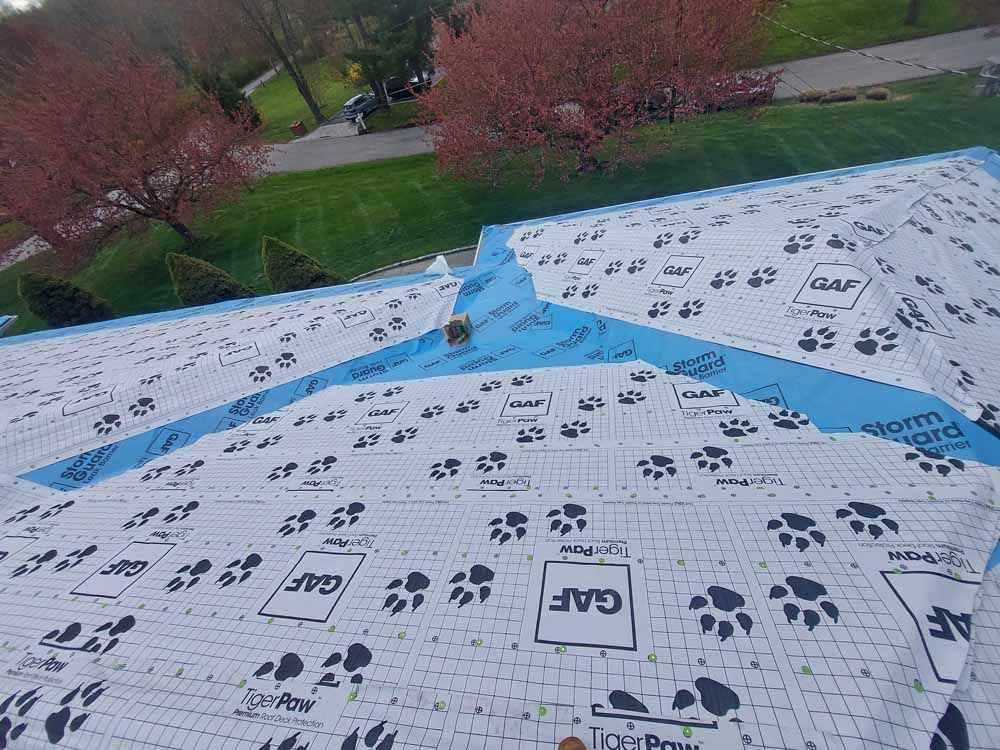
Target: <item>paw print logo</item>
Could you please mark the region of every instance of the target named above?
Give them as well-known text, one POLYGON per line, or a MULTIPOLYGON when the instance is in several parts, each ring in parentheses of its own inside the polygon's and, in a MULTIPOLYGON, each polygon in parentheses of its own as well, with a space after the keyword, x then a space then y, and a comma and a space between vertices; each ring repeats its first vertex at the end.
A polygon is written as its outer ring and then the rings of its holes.
POLYGON ((990 403, 978 402, 982 410, 980 417, 976 421, 976 423, 995 435, 1000 436, 1000 406, 990 403))
POLYGON ((382 392, 382 397, 392 397, 397 395, 404 390, 404 386, 393 386, 382 392))
POLYGON ((665 300, 661 300, 653 303, 649 310, 647 310, 647 314, 649 317, 654 319, 667 313, 671 306, 671 303, 665 300))
POLYGON ((929 276, 922 276, 918 274, 912 278, 919 285, 932 294, 944 294, 944 287, 942 286, 929 276))
POLYGON ((558 532, 560 536, 564 536, 572 531, 575 527, 577 531, 583 532, 587 525, 587 521, 584 517, 587 512, 586 507, 573 503, 566 503, 560 507, 552 509, 546 514, 546 518, 551 519, 548 532, 553 533, 558 532))
POLYGON ((65 695, 59 702, 62 707, 47 716, 44 724, 47 738, 51 744, 58 744, 65 736, 67 732, 71 733, 80 729, 89 717, 90 713, 81 713, 78 708, 74 714, 71 704, 78 699, 82 708, 88 708, 103 695, 105 690, 104 681, 100 680, 84 685, 82 683, 65 695))
POLYGON ((498 472, 506 466, 508 455, 499 451, 494 451, 480 456, 476 459, 477 463, 475 470, 484 474, 496 471, 498 472))
POLYGON ((394 310, 400 308, 403 304, 401 299, 394 298, 388 301, 387 301, 386 305, 390 310, 394 310))
POLYGON ((122 525, 122 529, 128 529, 137 528, 145 525, 148 521, 159 513, 158 507, 152 507, 144 512, 140 512, 133 515, 126 523, 122 525))
POLYGON ((478 597, 479 604, 485 602, 491 594, 491 587, 485 584, 493 582, 495 574, 493 570, 481 564, 474 564, 467 574, 463 571, 457 572, 448 582, 455 585, 449 597, 450 602, 458 601, 458 608, 462 608, 478 597))
POLYGON ((533 382, 533 377, 529 374, 522 374, 512 378, 511 383, 512 386, 519 387, 529 384, 533 382))
POLYGON ((554 266, 560 265, 566 261, 569 253, 564 252, 560 252, 552 261, 554 266))
POLYGON ((690 229, 681 234, 678 238, 678 242, 681 244, 687 244, 698 239, 701 234, 701 230, 697 229, 690 229))
POLYGON ((357 394, 354 399, 355 402, 362 403, 372 399, 377 395, 375 391, 368 391, 357 394))
POLYGON ((526 525, 528 520, 527 516, 519 512, 513 511, 505 514, 505 517, 497 517, 491 520, 488 524, 489 527, 493 527, 490 536, 490 541, 497 541, 500 546, 512 539, 521 540, 526 534, 526 525))
POLYGON ((609 276, 613 276, 621 271, 624 264, 622 260, 615 260, 608 264, 603 271, 605 275, 609 276))
POLYGON ((345 417, 348 412, 344 409, 338 409, 329 412, 328 414, 323 417, 324 421, 329 422, 336 421, 345 417))
POLYGON ((798 235, 793 235, 787 239, 786 243, 783 248, 784 252, 793 255, 801 251, 812 249, 814 245, 815 235, 811 234, 802 234, 798 235))
POLYGON ((278 531, 279 536, 285 537, 302 532, 308 528, 310 522, 316 518, 316 512, 310 509, 306 509, 297 514, 290 515, 284 519, 282 524, 278 531))
POLYGON ((235 442, 224 448, 223 453, 230 453, 241 452, 251 445, 251 441, 244 439, 235 442))
POLYGON ((971 298, 971 301, 975 308, 986 314, 988 316, 996 318, 1000 318, 1000 309, 994 306, 987 300, 980 298, 971 298))
POLYGON ((109 434, 116 429, 121 427, 120 415, 114 414, 109 414, 103 416, 100 420, 94 423, 93 428, 97 434, 101 436, 109 434))
POLYGON ((199 459, 192 462, 182 465, 174 474, 179 477, 189 475, 196 472, 198 469, 202 468, 206 463, 202 460, 199 459))
POLYGON ((390 439, 394 443, 400 444, 415 438, 418 432, 417 427, 410 427, 397 430, 390 439))
POLYGON ((415 571, 408 574, 405 579, 401 578, 393 579, 385 588, 389 591, 393 591, 387 597, 381 609, 390 609, 389 615, 393 616, 405 610, 409 604, 411 611, 416 611, 425 600, 425 595, 421 592, 429 588, 430 580, 426 575, 420 572, 415 571), (395 591, 402 587, 402 592, 395 591), (403 592, 411 596, 405 596, 403 592))
POLYGON ((880 271, 884 274, 889 275, 896 273, 896 268, 884 259, 879 257, 875 257, 875 260, 878 266, 880 271))
POLYGON ((137 399, 135 403, 129 405, 128 409, 132 417, 139 417, 144 416, 156 410, 156 406, 152 398, 142 397, 137 399))
POLYGON ((733 462, 728 456, 728 451, 724 449, 711 446, 704 446, 701 451, 696 451, 691 454, 690 458, 695 461, 697 469, 706 469, 712 473, 723 467, 727 468, 731 467, 733 462))
POLYGON ((549 263, 552 259, 552 255, 547 253, 543 255, 538 259, 537 264, 540 267, 542 267, 549 263))
POLYGON ((827 246, 833 249, 842 250, 847 250, 854 253, 858 247, 856 242, 852 240, 842 238, 838 234, 834 233, 826 242, 827 246))
POLYGON ((918 231, 929 236, 934 234, 933 229, 929 226, 915 219, 911 219, 908 223, 915 227, 918 231))
POLYGON ((809 548, 812 542, 825 547, 826 537, 821 531, 813 529, 817 524, 815 520, 809 517, 795 513, 780 513, 780 519, 771 519, 767 524, 767 531, 780 531, 778 538, 783 547, 788 547, 794 542, 796 548, 801 552, 809 548), (784 530, 787 526, 794 534, 784 530))
POLYGON ((297 334, 294 332, 288 332, 280 335, 278 339, 280 343, 288 343, 297 338, 297 334))
POLYGON ((820 328, 809 328, 804 331, 801 339, 797 342, 799 347, 807 352, 814 352, 818 349, 825 350, 832 348, 838 332, 830 327, 825 326, 820 328))
POLYGON ((253 383, 258 383, 263 382, 271 377, 271 371, 269 367, 265 365, 259 365, 249 372, 249 377, 253 383))
POLYGON ((373 342, 380 343, 385 340, 387 336, 387 332, 384 328, 380 327, 375 327, 369 332, 369 336, 373 342))
POLYGON ((665 476, 674 477, 677 472, 672 458, 655 454, 646 459, 640 460, 635 467, 642 469, 642 477, 658 480, 665 476))
POLYGON ((1000 276, 1000 269, 998 269, 994 266, 986 261, 981 259, 977 259, 973 261, 978 268, 988 275, 993 276, 1000 276))
POLYGON ((625 405, 634 405, 645 400, 646 398, 642 391, 636 390, 626 390, 623 392, 620 391, 617 395, 618 403, 625 405))
POLYGON ((279 434, 265 437, 260 443, 256 444, 256 449, 265 449, 279 443, 283 440, 283 435, 279 434))
POLYGON ((130 630, 136 623, 136 619, 131 615, 127 615, 115 622, 109 621, 92 630, 90 635, 86 641, 79 645, 70 645, 81 635, 83 627, 80 622, 74 622, 62 629, 57 629, 49 632, 40 640, 40 645, 53 647, 64 650, 80 651, 85 653, 98 654, 108 653, 116 647, 120 641, 118 636, 130 630), (99 634, 105 633, 111 637, 103 646, 99 634))
POLYGON ((629 377, 633 382, 644 383, 654 380, 656 377, 656 373, 651 370, 645 369, 632 372, 629 373, 629 377))
POLYGON ((180 504, 173 506, 163 520, 164 523, 171 523, 185 520, 189 517, 191 513, 199 507, 199 501, 190 501, 185 504, 180 504))
POLYGON ((595 295, 599 289, 599 284, 595 283, 590 283, 582 290, 581 295, 582 299, 587 299, 595 295))
POLYGON ((885 528, 899 535, 899 524, 894 520, 886 516, 886 510, 879 506, 863 502, 852 501, 847 504, 847 508, 838 509, 835 516, 839 519, 850 519, 849 526, 856 535, 867 532, 870 537, 877 539, 884 535, 885 528))
POLYGON ((329 455, 323 458, 312 461, 307 470, 307 474, 314 475, 329 471, 338 460, 335 456, 329 455))
POLYGON ((193 564, 184 565, 176 571, 177 575, 166 584, 165 588, 172 593, 176 593, 177 591, 189 589, 200 581, 202 575, 210 571, 212 564, 208 559, 203 559, 193 564))
POLYGON ((575 420, 571 422, 565 422, 561 424, 560 434, 567 438, 575 439, 585 434, 589 433, 591 429, 586 421, 580 420, 575 420))
POLYGON ((954 470, 964 471, 965 467, 964 462, 956 458, 946 457, 942 454, 914 447, 914 452, 907 452, 903 457, 908 461, 916 461, 919 468, 927 473, 936 473, 942 476, 947 476, 954 470))
POLYGON ((140 478, 140 481, 145 482, 156 480, 160 478, 164 473, 171 469, 171 465, 164 465, 147 470, 140 478))
POLYGON ((384 720, 371 727, 361 736, 361 726, 355 727, 351 734, 344 739, 340 746, 340 750, 356 750, 366 748, 370 750, 392 750, 398 730, 384 734, 386 721, 384 720), (363 747, 358 743, 363 741, 363 747))
POLYGON ((702 314, 704 306, 704 302, 699 299, 684 301, 681 309, 677 312, 681 318, 686 319, 702 314))
POLYGON ((334 510, 333 516, 327 525, 332 527, 335 530, 345 527, 353 526, 359 519, 361 513, 365 510, 366 506, 362 503, 358 502, 353 502, 348 505, 339 507, 334 510))
POLYGON ((659 249, 671 243, 673 239, 673 234, 669 232, 658 234, 652 244, 655 249, 659 249))
POLYGON ((528 428, 520 429, 515 440, 519 443, 530 443, 544 440, 546 436, 543 428, 539 426, 534 426, 528 428))
POLYGON ((44 564, 49 562, 58 556, 58 551, 53 548, 45 552, 33 555, 24 563, 18 566, 11 574, 11 578, 14 578, 32 574, 38 571, 44 564))
POLYGON ((954 236, 949 236, 949 241, 956 247, 970 253, 974 253, 975 251, 973 247, 967 242, 961 238, 954 236))
POLYGON ((598 396, 589 396, 578 400, 578 409, 588 412, 592 412, 598 409, 603 408, 606 404, 602 398, 598 396))
POLYGON ((221 576, 217 579, 216 584, 223 588, 233 585, 238 585, 243 583, 251 576, 253 572, 262 562, 261 556, 255 553, 251 553, 244 558, 239 558, 228 564, 221 576))
MULTIPOLYGON (((63 511, 75 504, 75 501, 71 500, 62 503, 58 503, 51 506, 38 517, 42 520, 58 515, 63 511)), ((35 509, 37 510, 37 505, 35 509)))
POLYGON ((377 432, 363 434, 352 446, 355 449, 362 449, 374 446, 378 443, 381 437, 381 434, 377 432))
POLYGON ((480 401, 475 399, 470 399, 459 402, 454 411, 464 414, 476 410, 480 407, 480 401))
POLYGON ((286 653, 279 660, 277 665, 272 661, 267 661, 258 667, 253 674, 254 677, 265 677, 271 675, 276 682, 282 682, 288 679, 293 679, 301 675, 304 670, 304 665, 300 657, 294 653, 286 653))
POLYGON ((87 547, 72 551, 62 560, 54 566, 54 570, 57 572, 74 568, 80 564, 86 558, 95 553, 98 549, 96 545, 89 545, 87 547))
POLYGON ((977 322, 975 317, 961 306, 950 303, 945 303, 944 307, 947 312, 957 318, 960 322, 973 325, 977 322))
POLYGON ((578 245, 589 237, 589 232, 585 231, 580 233, 574 238, 573 243, 578 245))
POLYGON ((150 385, 155 382, 161 380, 162 376, 157 374, 151 376, 145 377, 140 379, 139 384, 141 386, 146 386, 150 385))
POLYGON ((425 407, 420 414, 420 418, 431 419, 440 416, 445 412, 445 405, 436 404, 431 406, 425 407))
POLYGON ((861 331, 859 335, 859 339, 854 343, 854 348, 859 352, 867 356, 872 356, 881 351, 885 352, 893 350, 899 346, 894 341, 898 338, 898 334, 887 327, 883 327, 878 329, 866 328, 861 331))
POLYGON ((776 413, 772 412, 768 414, 768 418, 772 421, 773 426, 784 429, 797 430, 810 424, 808 417, 796 411, 791 411, 786 409, 782 409, 776 413))
POLYGON ((297 363, 297 358, 292 352, 282 352, 273 362, 281 369, 288 369, 297 363))
POLYGON ((293 424, 294 427, 300 427, 312 423, 316 419, 318 415, 314 414, 308 414, 299 416, 293 424))
POLYGON ((479 389, 482 392, 490 392, 499 389, 502 385, 501 381, 497 380, 492 380, 483 383, 479 389))
MULTIPOLYGON (((827 589, 820 583, 807 578, 796 576, 787 576, 785 580, 785 585, 775 585, 770 588, 769 599, 774 600, 786 599, 790 593, 801 602, 806 602, 810 604, 818 602, 819 608, 835 623, 839 622, 840 613, 838 608, 828 600, 818 601, 820 597, 828 596, 827 589)), ((786 601, 783 606, 784 613, 789 624, 798 622, 801 614, 802 622, 811 633, 823 620, 818 611, 808 608, 803 608, 795 602, 786 601)))
POLYGON ((628 274, 635 274, 644 269, 647 262, 645 258, 639 257, 631 260, 629 265, 626 270, 628 274))
POLYGON ((402 330, 407 327, 406 321, 401 317, 396 316, 391 318, 388 322, 388 327, 393 331, 398 332, 402 330))
POLYGON ((294 470, 298 468, 298 464, 294 462, 289 462, 285 464, 277 466, 267 475, 267 479, 271 481, 275 481, 279 479, 287 479, 292 474, 294 470))
POLYGON ((36 687, 22 694, 15 692, 0 703, 0 744, 0 748, 8 748, 8 742, 16 741, 27 727, 27 722, 17 723, 19 719, 24 718, 41 696, 39 694, 40 688, 36 687), (9 711, 17 716, 13 719, 5 715, 9 711))
POLYGON ((961 364, 955 360, 949 360, 949 364, 953 367, 958 369, 958 385, 963 388, 976 385, 976 381, 973 375, 965 369, 963 369, 961 364))
POLYGON ((436 480, 452 477, 456 476, 461 465, 461 461, 451 458, 432 464, 430 472, 430 478, 436 480))
MULTIPOLYGON (((708 612, 703 613, 700 617, 700 623, 703 634, 710 633, 716 633, 721 643, 733 636, 735 631, 733 624, 726 617, 746 606, 746 600, 741 594, 724 587, 716 585, 708 586, 706 592, 709 598, 699 595, 694 596, 689 603, 689 610, 696 612, 709 606, 711 600, 711 607, 723 613, 719 618, 708 612)), ((746 612, 737 612, 734 618, 744 633, 749 635, 754 624, 752 618, 746 612)))
POLYGON ((930 743, 931 750, 967 750, 971 747, 968 727, 965 717, 955 704, 949 703, 946 710, 939 720, 930 743))
POLYGON ((757 432, 759 429, 746 419, 736 418, 728 421, 720 421, 719 426, 724 436, 732 438, 746 437, 757 432))
POLYGON ((737 273, 735 269, 728 269, 730 270, 720 271, 715 274, 710 284, 711 287, 717 290, 733 285, 736 281, 737 273))

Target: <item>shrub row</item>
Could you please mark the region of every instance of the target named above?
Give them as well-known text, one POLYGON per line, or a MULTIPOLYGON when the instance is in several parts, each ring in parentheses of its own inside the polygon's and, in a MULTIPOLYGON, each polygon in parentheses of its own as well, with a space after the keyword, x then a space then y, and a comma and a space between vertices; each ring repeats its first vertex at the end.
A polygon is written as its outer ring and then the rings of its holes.
POLYGON ((882 87, 871 88, 862 93, 857 88, 849 87, 826 90, 812 89, 799 93, 799 103, 814 103, 825 104, 842 102, 855 101, 860 98, 865 98, 869 100, 886 101, 890 96, 889 89, 882 87))

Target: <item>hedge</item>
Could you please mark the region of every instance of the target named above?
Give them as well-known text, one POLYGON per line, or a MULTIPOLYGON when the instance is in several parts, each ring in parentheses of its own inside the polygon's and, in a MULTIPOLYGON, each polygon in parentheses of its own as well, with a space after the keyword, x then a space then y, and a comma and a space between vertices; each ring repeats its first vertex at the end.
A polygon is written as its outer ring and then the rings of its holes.
POLYGON ((261 249, 264 273, 276 293, 290 292, 339 284, 343 281, 331 273, 315 259, 286 243, 272 237, 264 236, 261 249))
POLYGON ((177 297, 186 306, 197 306, 256 296, 254 292, 221 269, 203 260, 186 255, 168 252, 165 259, 177 297))
POLYGON ((46 274, 30 272, 19 276, 17 280, 17 293, 28 310, 51 326, 56 327, 79 325, 107 320, 114 317, 114 312, 107 301, 91 292, 76 285, 65 279, 46 274))

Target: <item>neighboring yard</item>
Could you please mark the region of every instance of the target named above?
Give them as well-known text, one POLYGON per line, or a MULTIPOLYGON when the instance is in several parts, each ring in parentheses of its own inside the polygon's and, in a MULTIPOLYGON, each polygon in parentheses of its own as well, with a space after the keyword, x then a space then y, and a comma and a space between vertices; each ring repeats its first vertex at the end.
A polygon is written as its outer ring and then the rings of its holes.
POLYGON ((377 110, 366 119, 366 125, 370 131, 381 131, 410 126, 416 123, 414 121, 417 116, 417 105, 415 101, 403 101, 393 105, 387 110, 377 110))
MULTIPOLYGON (((264 293, 259 251, 261 235, 268 234, 290 242, 327 263, 336 273, 349 277, 391 262, 474 243, 482 226, 718 186, 980 145, 1000 148, 1000 100, 971 96, 974 79, 951 76, 892 86, 894 101, 824 105, 781 104, 754 111, 720 114, 675 127, 672 149, 639 169, 622 169, 617 174, 582 177, 565 184, 554 180, 533 191, 521 182, 497 190, 470 186, 436 174, 432 155, 361 164, 326 170, 269 177, 237 203, 224 208, 198 226, 204 238, 191 253, 219 265, 264 293)), ((178 307, 163 262, 164 253, 181 249, 174 233, 158 227, 137 238, 123 240, 103 251, 75 279, 109 299, 120 316, 178 307)), ((24 314, 15 295, 15 276, 34 262, 29 261, 0 273, 0 312, 24 314)), ((44 327, 36 319, 25 315, 14 329, 19 333, 44 327)), ((660 139, 667 129, 651 128, 649 138, 660 139)))

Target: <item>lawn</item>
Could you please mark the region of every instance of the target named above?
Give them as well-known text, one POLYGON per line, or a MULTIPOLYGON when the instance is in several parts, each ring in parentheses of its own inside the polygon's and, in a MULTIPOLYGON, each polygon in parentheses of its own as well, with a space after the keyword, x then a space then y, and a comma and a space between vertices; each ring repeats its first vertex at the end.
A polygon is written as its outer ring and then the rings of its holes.
MULTIPOLYGON (((257 89, 250 96, 260 112, 264 125, 261 137, 268 142, 287 142, 294 137, 289 129, 289 124, 300 119, 311 132, 317 125, 290 76, 283 71, 257 89)), ((325 116, 331 117, 339 111, 345 101, 362 90, 354 87, 350 83, 335 76, 329 68, 326 62, 322 60, 306 65, 306 73, 315 96, 325 116)))
POLYGON ((387 110, 377 110, 366 119, 366 125, 370 131, 383 131, 413 125, 418 113, 416 101, 403 101, 393 105, 387 110))
MULTIPOLYGON (((912 26, 904 25, 909 0, 783 0, 773 15, 780 22, 818 38, 852 48, 859 48, 924 36, 954 31, 972 25, 972 20, 964 17, 959 10, 960 0, 922 0, 918 23, 912 26)), ((766 58, 770 63, 825 54, 838 51, 772 25, 771 41, 766 58)))
MULTIPOLYGON (((499 223, 718 186, 980 145, 1000 148, 1000 99, 971 96, 974 79, 951 76, 893 86, 894 100, 824 105, 780 104, 752 112, 724 113, 676 126, 651 128, 647 137, 660 141, 670 132, 672 148, 641 168, 573 179, 568 184, 553 180, 534 190, 519 182, 496 190, 473 186, 436 174, 432 155, 419 156, 267 178, 237 203, 223 208, 197 225, 203 239, 191 252, 224 268, 264 293, 259 252, 261 234, 270 234, 304 249, 347 278, 398 260, 475 243, 481 224, 499 223)), ((76 277, 78 282, 108 298, 120 315, 177 307, 163 261, 164 253, 180 249, 180 242, 170 231, 157 227, 141 236, 121 241, 103 251, 76 277)), ((0 311, 24 314, 14 292, 16 274, 38 260, 33 259, 0 273, 0 311)), ((42 327, 28 314, 15 325, 18 333, 42 327)))

